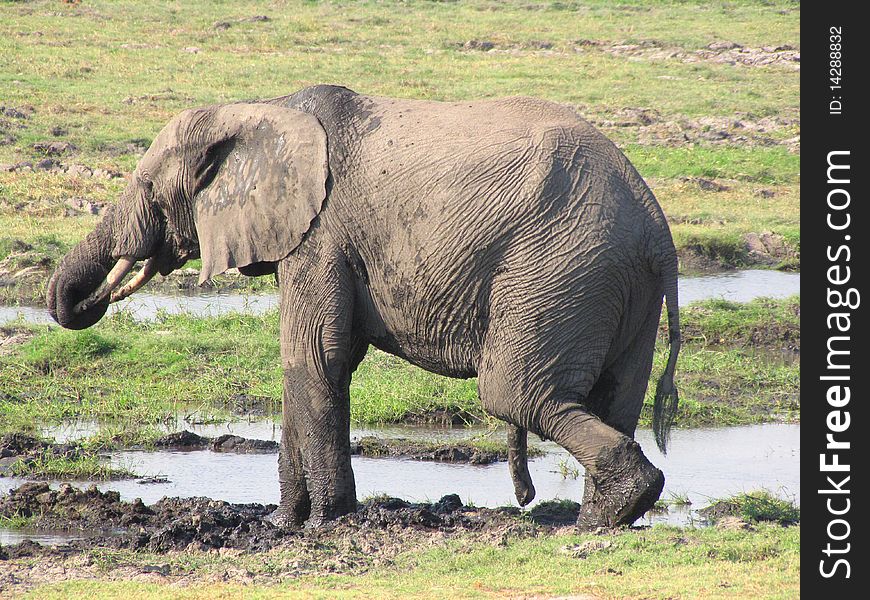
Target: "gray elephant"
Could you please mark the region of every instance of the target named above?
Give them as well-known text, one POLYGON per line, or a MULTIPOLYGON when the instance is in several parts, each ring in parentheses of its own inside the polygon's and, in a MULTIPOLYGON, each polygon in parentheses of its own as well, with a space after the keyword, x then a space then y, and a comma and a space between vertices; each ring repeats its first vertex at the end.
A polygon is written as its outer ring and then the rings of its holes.
POLYGON ((654 504, 664 485, 664 475, 648 461, 633 438, 648 381, 663 295, 668 308, 670 355, 654 397, 654 430, 663 450, 678 402, 673 376, 680 343, 676 253, 666 220, 651 191, 620 150, 570 109, 532 98, 447 103, 370 97, 336 86, 317 86, 264 102, 227 104, 185 111, 168 123, 141 160, 117 205, 62 261, 47 287, 49 313, 65 328, 85 328, 100 320, 109 303, 131 294, 158 272, 165 275, 194 258, 202 258, 201 281, 235 266, 245 275, 276 274, 280 289, 280 335, 284 385, 278 522, 316 525, 357 509, 349 440, 349 382, 370 344, 438 374, 460 378, 476 377, 484 410, 510 424, 511 467, 521 501, 534 493, 524 464, 527 430, 566 448, 586 469, 584 500, 578 524, 586 528, 632 523, 654 504), (127 285, 120 285, 138 260, 145 264, 127 285))

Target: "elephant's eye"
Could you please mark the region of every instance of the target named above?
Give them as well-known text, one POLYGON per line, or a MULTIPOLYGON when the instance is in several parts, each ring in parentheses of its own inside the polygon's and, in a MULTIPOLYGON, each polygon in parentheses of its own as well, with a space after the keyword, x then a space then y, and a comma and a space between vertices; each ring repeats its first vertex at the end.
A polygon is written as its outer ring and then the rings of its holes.
POLYGON ((153 195, 153 182, 146 176, 138 176, 137 181, 141 188, 145 196, 149 198, 153 195))

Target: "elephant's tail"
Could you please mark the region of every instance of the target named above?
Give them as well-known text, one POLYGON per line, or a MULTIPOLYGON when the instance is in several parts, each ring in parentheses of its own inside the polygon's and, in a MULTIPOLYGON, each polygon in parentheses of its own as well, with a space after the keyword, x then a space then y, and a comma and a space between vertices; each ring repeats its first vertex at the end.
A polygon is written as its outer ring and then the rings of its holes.
POLYGON ((508 430, 508 463, 515 490, 515 495, 519 504, 524 507, 534 499, 536 492, 528 469, 527 450, 527 430, 510 424, 508 430))
POLYGON ((669 436, 678 408, 678 392, 674 382, 674 372, 681 344, 677 282, 677 265, 676 256, 672 256, 664 270, 665 278, 665 288, 664 292, 667 310, 669 341, 669 354, 666 367, 657 384, 655 393, 653 409, 653 429, 656 442, 660 450, 666 454, 669 436))

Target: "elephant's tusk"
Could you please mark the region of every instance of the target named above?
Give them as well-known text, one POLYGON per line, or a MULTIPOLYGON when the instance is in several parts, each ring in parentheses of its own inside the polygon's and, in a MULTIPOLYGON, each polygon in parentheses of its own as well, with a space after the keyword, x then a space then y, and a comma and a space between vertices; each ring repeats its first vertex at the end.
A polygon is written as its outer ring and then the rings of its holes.
POLYGON ((124 299, 131 295, 150 281, 157 272, 156 257, 151 257, 145 263, 141 270, 122 288, 113 292, 109 301, 113 303, 124 299))
POLYGON ((108 296, 122 281, 136 263, 136 259, 129 257, 121 257, 106 277, 105 281, 89 296, 76 305, 75 310, 76 313, 85 312, 108 296))

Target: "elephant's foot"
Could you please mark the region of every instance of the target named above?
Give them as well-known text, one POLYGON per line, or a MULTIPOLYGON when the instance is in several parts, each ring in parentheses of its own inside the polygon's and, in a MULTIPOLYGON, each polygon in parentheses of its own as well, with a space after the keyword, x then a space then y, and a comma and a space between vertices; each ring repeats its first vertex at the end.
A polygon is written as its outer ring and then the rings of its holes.
POLYGON ((311 528, 319 527, 330 521, 357 510, 357 503, 355 494, 345 495, 340 498, 323 502, 312 504, 307 493, 303 496, 290 500, 282 499, 281 503, 278 508, 269 515, 267 519, 278 527, 287 528, 298 528, 302 527, 311 528))
POLYGON ((608 528, 631 524, 649 510, 660 496, 665 481, 664 474, 648 461, 635 441, 626 439, 615 448, 605 450, 598 456, 595 475, 587 475, 583 501, 577 521, 578 529, 591 530, 603 527, 608 528))
POLYGON ((282 498, 281 502, 277 509, 270 514, 267 519, 278 527, 285 528, 301 528, 309 517, 311 510, 311 506, 307 494, 303 496, 293 499, 282 498))
POLYGON ((293 513, 295 512, 280 506, 267 516, 266 520, 280 528, 288 528, 295 529, 300 527, 304 524, 304 519, 300 521, 298 516, 293 513))
POLYGON ((305 528, 316 528, 321 526, 328 522, 350 513, 357 512, 358 504, 354 494, 313 506, 309 517, 305 523, 305 528))

